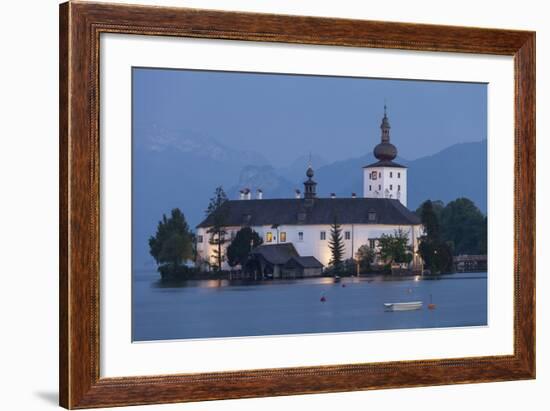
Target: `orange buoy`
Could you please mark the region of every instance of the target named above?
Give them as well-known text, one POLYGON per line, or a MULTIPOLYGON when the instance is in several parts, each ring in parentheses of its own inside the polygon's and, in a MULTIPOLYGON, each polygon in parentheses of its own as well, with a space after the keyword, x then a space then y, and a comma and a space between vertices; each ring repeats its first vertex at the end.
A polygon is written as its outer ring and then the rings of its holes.
POLYGON ((432 294, 430 294, 430 303, 428 305, 428 309, 433 310, 437 307, 435 306, 437 305, 433 304, 432 299, 432 294))

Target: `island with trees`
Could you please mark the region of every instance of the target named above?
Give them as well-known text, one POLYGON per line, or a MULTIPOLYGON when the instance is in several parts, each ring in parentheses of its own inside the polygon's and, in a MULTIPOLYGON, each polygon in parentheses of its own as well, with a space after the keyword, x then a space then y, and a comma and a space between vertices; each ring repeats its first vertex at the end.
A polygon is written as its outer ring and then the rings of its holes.
MULTIPOLYGON (((156 233, 149 238, 149 250, 156 263, 158 272, 164 280, 210 279, 215 278, 257 278, 258 262, 253 259, 254 251, 264 244, 262 236, 249 226, 243 225, 236 233, 228 234, 223 208, 227 196, 222 188, 217 186, 205 212, 206 216, 214 216, 206 239, 213 249, 210 261, 202 261, 197 252, 197 235, 189 226, 183 212, 178 208, 173 209, 168 216, 164 214, 158 223, 156 233)), ((472 201, 466 198, 459 198, 446 204, 440 201, 425 200, 415 211, 423 226, 423 234, 419 239, 418 251, 423 261, 423 274, 436 275, 455 272, 457 256, 485 256, 486 262, 487 246, 487 218, 472 201)), ((413 258, 409 233, 403 228, 396 229, 392 234, 382 234, 377 240, 376 249, 370 244, 358 244, 353 258, 344 259, 345 247, 341 225, 335 213, 328 235, 328 247, 330 251, 330 263, 320 271, 318 275, 331 276, 411 274, 406 268, 413 258)))

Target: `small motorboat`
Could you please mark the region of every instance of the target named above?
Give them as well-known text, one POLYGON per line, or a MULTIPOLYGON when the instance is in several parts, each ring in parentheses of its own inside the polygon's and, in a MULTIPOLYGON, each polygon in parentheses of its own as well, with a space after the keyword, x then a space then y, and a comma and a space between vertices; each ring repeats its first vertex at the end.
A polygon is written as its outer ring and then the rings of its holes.
POLYGON ((417 310, 421 309, 423 305, 423 301, 413 301, 413 302, 391 303, 384 303, 384 307, 386 311, 404 311, 417 310))
POLYGON ((335 276, 334 277, 334 281, 335 283, 339 283, 341 281, 341 277, 337 275, 335 276))

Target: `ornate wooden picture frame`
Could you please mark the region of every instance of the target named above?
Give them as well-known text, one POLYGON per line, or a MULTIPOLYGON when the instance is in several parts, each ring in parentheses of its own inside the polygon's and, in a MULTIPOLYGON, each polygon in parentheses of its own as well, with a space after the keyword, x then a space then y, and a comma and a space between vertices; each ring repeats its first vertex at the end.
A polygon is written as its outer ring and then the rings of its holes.
POLYGON ((60 5, 60 385, 60 405, 67 408, 85 408, 330 392, 527 379, 535 378, 535 32, 322 18, 211 11, 191 9, 70 2, 60 5), (514 57, 515 93, 514 288, 514 355, 451 359, 403 361, 392 362, 183 374, 146 377, 100 378, 99 300, 100 191, 99 180, 99 63, 101 33, 110 33, 292 43, 443 52, 478 53, 514 57))

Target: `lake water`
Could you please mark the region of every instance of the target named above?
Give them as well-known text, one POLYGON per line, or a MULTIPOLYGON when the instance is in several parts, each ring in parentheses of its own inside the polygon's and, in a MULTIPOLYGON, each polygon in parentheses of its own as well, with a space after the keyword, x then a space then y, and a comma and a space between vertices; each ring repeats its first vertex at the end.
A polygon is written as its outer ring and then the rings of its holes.
POLYGON ((330 278, 252 282, 217 280, 190 281, 176 285, 167 285, 160 282, 158 272, 134 272, 133 291, 133 341, 292 334, 382 330, 469 326, 487 325, 487 273, 460 273, 433 278, 419 277, 396 278, 378 277, 344 278, 337 284, 330 278), (385 312, 383 302, 424 301, 423 309, 417 311, 385 312), (430 295, 436 308, 429 311, 430 295), (323 295, 327 301, 320 302, 323 295))

